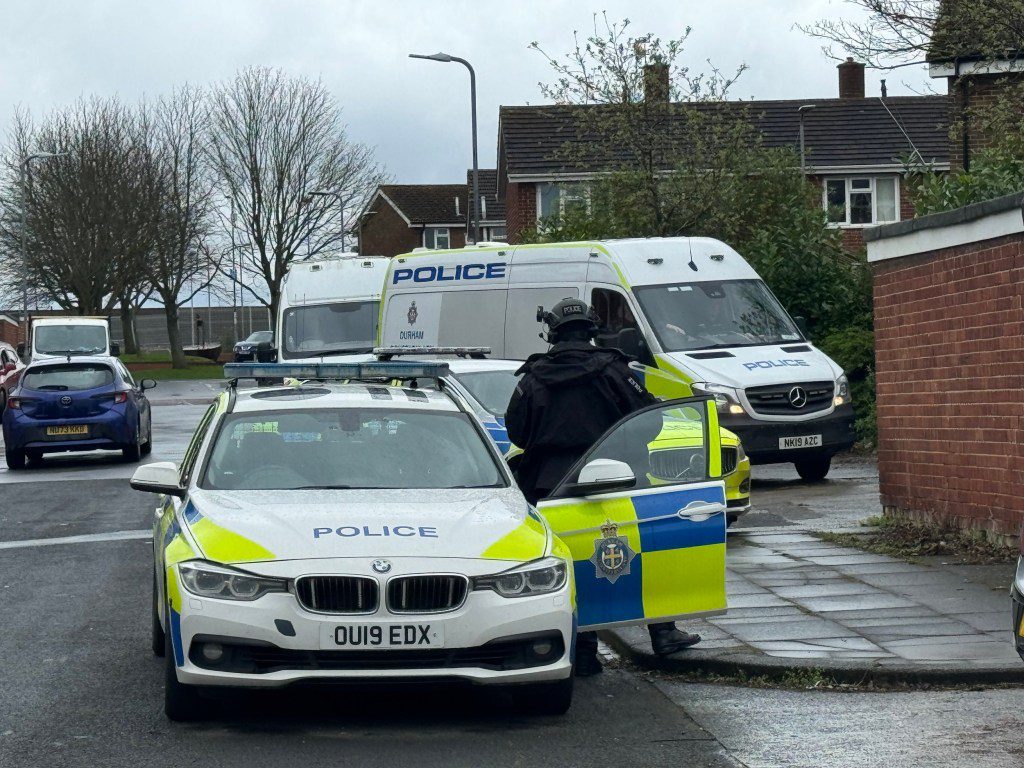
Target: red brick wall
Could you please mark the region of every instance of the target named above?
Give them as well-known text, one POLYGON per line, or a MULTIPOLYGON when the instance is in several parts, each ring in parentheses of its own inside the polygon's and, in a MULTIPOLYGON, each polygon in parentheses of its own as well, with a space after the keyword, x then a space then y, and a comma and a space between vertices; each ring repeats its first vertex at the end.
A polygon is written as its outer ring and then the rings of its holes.
POLYGON ((362 222, 361 233, 360 253, 364 255, 376 255, 392 257, 398 254, 408 252, 422 244, 422 234, 420 229, 412 229, 391 205, 379 197, 369 209, 374 212, 365 216, 362 222))
POLYGON ((1024 236, 1016 235, 874 264, 874 280, 879 463, 882 502, 887 512, 940 521, 1016 537, 1024 517, 1024 236))
POLYGON ((19 342, 23 340, 23 336, 20 325, 15 321, 9 323, 6 319, 0 318, 0 341, 5 342, 16 347, 19 342))
POLYGON ((521 243, 521 234, 524 230, 534 228, 537 223, 536 194, 536 185, 532 183, 508 183, 506 190, 506 220, 508 243, 521 243))

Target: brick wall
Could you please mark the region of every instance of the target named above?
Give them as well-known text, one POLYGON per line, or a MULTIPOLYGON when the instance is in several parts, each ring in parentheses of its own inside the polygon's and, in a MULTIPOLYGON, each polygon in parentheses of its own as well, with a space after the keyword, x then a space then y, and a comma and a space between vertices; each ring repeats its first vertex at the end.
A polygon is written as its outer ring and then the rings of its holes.
POLYGON ((411 229, 404 219, 389 203, 378 197, 370 209, 373 213, 366 216, 362 221, 360 249, 360 254, 393 257, 398 254, 408 252, 422 244, 422 232, 418 229, 411 229))
POLYGON ((16 347, 18 343, 23 340, 23 333, 20 325, 15 319, 4 316, 0 316, 0 342, 5 342, 16 347))
POLYGON ((1006 536, 1017 536, 1024 514, 1024 270, 1024 233, 874 263, 879 466, 882 503, 887 512, 957 524, 1006 536))
POLYGON ((532 183, 509 183, 506 188, 506 222, 508 242, 513 244, 521 242, 521 233, 525 230, 535 227, 537 223, 536 192, 536 185, 532 183))

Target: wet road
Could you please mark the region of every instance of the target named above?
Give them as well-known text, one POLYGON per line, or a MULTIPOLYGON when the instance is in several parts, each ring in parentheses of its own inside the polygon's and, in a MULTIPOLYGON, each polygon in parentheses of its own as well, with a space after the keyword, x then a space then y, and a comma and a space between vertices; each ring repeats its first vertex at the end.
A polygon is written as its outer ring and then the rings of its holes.
MULTIPOLYGON (((1024 766, 1020 738, 1024 692, 1018 690, 863 693, 764 690, 678 682, 621 668, 579 684, 575 706, 565 718, 531 718, 509 711, 499 695, 428 689, 373 691, 362 689, 323 690, 226 700, 213 721, 197 725, 171 724, 162 717, 162 665, 148 650, 150 543, 143 538, 151 520, 152 499, 127 488, 133 466, 120 463, 114 453, 48 458, 41 469, 0 476, 0 767, 57 766, 211 765, 257 767, 265 765, 465 766, 610 765, 863 767, 876 766, 1003 768, 1024 766)), ((877 480, 869 461, 842 462, 830 483, 802 486, 788 467, 755 468, 755 510, 743 525, 846 528, 877 509, 877 480)), ((171 384, 154 391, 154 461, 179 459, 215 385, 171 384)))

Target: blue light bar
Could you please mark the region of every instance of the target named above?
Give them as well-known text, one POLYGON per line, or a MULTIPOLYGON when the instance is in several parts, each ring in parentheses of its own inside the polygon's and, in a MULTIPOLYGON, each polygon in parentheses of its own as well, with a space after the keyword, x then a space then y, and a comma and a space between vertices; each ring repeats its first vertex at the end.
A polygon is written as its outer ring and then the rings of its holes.
POLYGON ((449 374, 449 365, 443 362, 394 361, 370 361, 345 363, 229 363, 224 365, 224 376, 228 379, 279 379, 290 378, 304 380, 388 379, 439 378, 449 374))

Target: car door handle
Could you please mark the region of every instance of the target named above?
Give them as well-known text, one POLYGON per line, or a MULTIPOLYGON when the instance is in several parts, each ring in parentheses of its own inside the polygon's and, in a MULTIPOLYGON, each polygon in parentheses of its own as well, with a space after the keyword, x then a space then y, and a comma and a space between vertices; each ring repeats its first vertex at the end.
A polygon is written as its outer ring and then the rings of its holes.
POLYGON ((679 518, 689 520, 695 522, 702 522, 717 514, 725 512, 725 507, 721 504, 696 501, 678 510, 676 514, 679 518))

